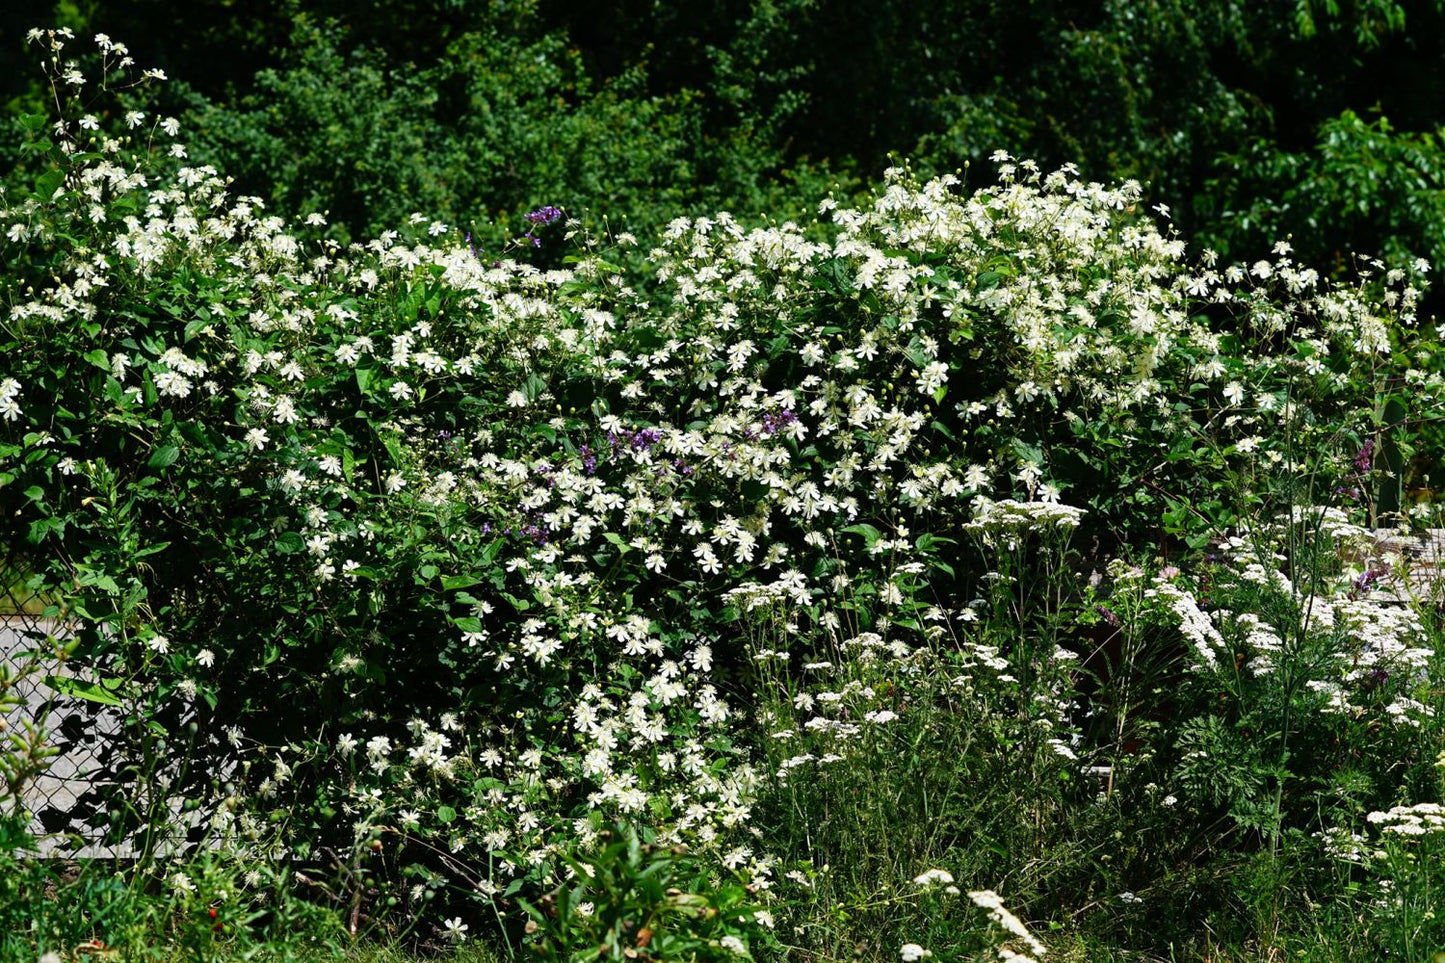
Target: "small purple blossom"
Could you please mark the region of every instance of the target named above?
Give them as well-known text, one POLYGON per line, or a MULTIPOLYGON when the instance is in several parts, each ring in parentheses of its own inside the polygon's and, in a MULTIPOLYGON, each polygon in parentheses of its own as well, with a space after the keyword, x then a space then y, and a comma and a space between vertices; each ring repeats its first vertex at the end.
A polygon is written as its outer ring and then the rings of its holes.
POLYGON ((1372 462, 1372 457, 1375 443, 1373 437, 1366 440, 1354 460, 1354 466, 1356 471, 1362 473, 1366 473, 1371 470, 1372 462))
POLYGON ((1350 598, 1357 598, 1369 592, 1390 570, 1386 567, 1368 569, 1355 579, 1350 594, 1350 598))
POLYGON ((655 428, 645 428, 633 433, 631 446, 634 451, 647 449, 662 439, 662 432, 655 428))
POLYGON ((625 429, 620 432, 609 431, 607 436, 609 443, 615 452, 624 445, 634 452, 645 451, 662 439, 662 430, 655 428, 645 428, 632 431, 625 429))
POLYGON ((763 422, 761 429, 763 435, 770 436, 790 425, 798 422, 798 416, 791 409, 775 413, 768 413, 764 415, 763 422))
POLYGON ((561 209, 551 205, 547 205, 528 213, 524 216, 527 221, 536 225, 550 224, 562 217, 563 213, 561 209))

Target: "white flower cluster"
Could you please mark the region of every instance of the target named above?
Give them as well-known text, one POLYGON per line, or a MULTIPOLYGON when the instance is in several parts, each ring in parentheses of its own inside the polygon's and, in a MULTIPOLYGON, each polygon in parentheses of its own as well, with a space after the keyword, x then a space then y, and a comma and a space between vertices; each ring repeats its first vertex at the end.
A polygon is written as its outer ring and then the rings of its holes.
POLYGON ((1027 926, 1005 907, 1002 898, 993 890, 982 890, 968 892, 969 899, 976 905, 988 911, 989 915, 993 922, 1022 943, 1028 951, 1027 955, 1010 950, 1011 956, 1007 957, 1020 963, 1033 963, 1047 954, 1046 948, 1030 931, 1027 926))
POLYGON ((7 378, 0 382, 0 417, 7 421, 16 421, 22 413, 16 398, 20 395, 21 386, 17 379, 7 378))
POLYGON ((1175 584, 1173 580, 1156 576, 1144 594, 1145 599, 1161 599, 1177 620, 1178 628, 1191 645, 1197 666, 1213 670, 1219 666, 1221 653, 1226 651, 1225 641, 1211 619, 1201 608, 1191 593, 1175 584))
POLYGON ((1396 806, 1387 811, 1375 811, 1367 815, 1366 819, 1370 824, 1378 826, 1382 832, 1403 836, 1420 836, 1445 831, 1445 807, 1432 803, 1421 803, 1410 806, 1396 806))
POLYGON ((1023 533, 1055 527, 1066 530, 1077 528, 1084 514, 1084 510, 1055 502, 1021 502, 1011 499, 995 501, 980 497, 973 501, 974 516, 964 527, 967 531, 976 533, 986 540, 1016 538, 1023 533))
POLYGON ((1320 573, 1328 577, 1294 582, 1285 573, 1293 558, 1279 549, 1286 543, 1285 526, 1229 537, 1219 547, 1219 560, 1211 576, 1213 593, 1229 593, 1243 586, 1276 594, 1287 600, 1293 619, 1271 621, 1259 613, 1221 607, 1206 615, 1189 589, 1157 575, 1143 595, 1163 602, 1192 649, 1192 669, 1197 672, 1238 671, 1257 678, 1277 673, 1283 660, 1300 658, 1297 653, 1309 647, 1311 672, 1303 684, 1318 699, 1320 711, 1358 718, 1367 713, 1362 696, 1384 690, 1392 693, 1382 712, 1390 723, 1417 726, 1434 711, 1410 692, 1427 681, 1426 670, 1434 655, 1418 613, 1410 606, 1370 596, 1367 581, 1341 562, 1366 535, 1335 509, 1295 511, 1284 524, 1305 524, 1313 553, 1324 553, 1320 573))
MULTIPOLYGON (((661 839, 720 845, 749 819, 759 776, 730 739, 743 718, 720 667, 741 660, 743 639, 693 636, 658 584, 691 605, 739 610, 752 632, 773 632, 762 664, 817 665, 773 739, 810 741, 769 772, 817 771, 909 717, 901 683, 944 667, 890 625, 935 642, 950 614, 914 605, 928 536, 965 531, 991 545, 1074 531, 1084 513, 1063 503, 1046 455, 999 441, 1016 422, 1128 424, 1172 410, 1171 379, 1196 378, 1229 402, 1231 457, 1258 455, 1243 444, 1283 416, 1308 420, 1271 374, 1293 362, 1270 353, 1238 371, 1196 301, 1234 312, 1241 333, 1290 339, 1373 365, 1390 340, 1385 317, 1362 290, 1331 289, 1281 251, 1252 270, 1186 264, 1183 242, 1124 212, 1141 199, 1138 184, 1106 187, 1002 157, 1002 183, 966 196, 952 177, 921 184, 895 170, 866 210, 831 209, 834 235, 819 241, 795 223, 749 231, 728 215, 674 221, 652 252, 645 293, 591 250, 569 269, 544 271, 514 260, 482 261, 440 225, 355 246, 306 249, 258 198, 232 197, 215 169, 189 166, 152 185, 143 159, 81 122, 64 134, 77 156, 72 187, 102 244, 69 247, 52 283, 11 307, 11 320, 59 338, 98 318, 103 290, 135 290, 170 269, 207 278, 205 314, 156 320, 166 338, 118 316, 88 355, 110 377, 103 409, 112 420, 210 418, 201 429, 228 440, 222 469, 237 490, 263 491, 277 511, 263 531, 334 620, 330 679, 353 696, 366 690, 371 646, 342 612, 365 611, 360 588, 387 577, 429 587, 438 625, 407 658, 433 660, 498 700, 468 695, 430 723, 362 716, 342 738, 256 766, 258 799, 277 797, 304 765, 336 783, 360 839, 383 827, 436 836, 452 851, 488 856, 500 879, 534 869, 597 830, 562 815, 590 806, 605 816, 659 814, 661 839), (378 535, 407 532, 455 571, 385 573, 397 545, 378 535), (867 579, 877 613, 865 624, 828 601, 867 579), (608 574, 625 560, 653 582, 620 585, 608 574), (437 397, 476 406, 438 416, 437 397)), ((1351 640, 1352 672, 1417 672, 1420 658, 1408 623, 1354 603, 1330 609, 1351 640)), ((1177 618, 1201 666, 1218 667, 1225 639, 1187 590, 1160 578, 1147 590, 1177 618)), ((995 692, 1015 682, 998 648, 963 638, 947 678, 961 692, 995 692)), ((6 244, 48 240, 42 201, 5 199, 6 244)), ((1067 692, 1051 683, 1037 692, 1045 743, 1068 709, 1067 692)), ((24 422, 19 379, 0 381, 0 420, 24 422)), ((1256 622, 1245 633, 1259 653, 1273 653, 1286 630, 1256 622)), ((100 430, 69 439, 71 463, 87 463, 100 430)), ((750 852, 732 862, 765 883, 770 859, 750 852)), ((1391 315, 1409 319, 1419 293, 1406 289, 1391 315)), ((1289 590, 1263 565, 1251 576, 1289 590)), ((155 129, 175 138, 179 124, 160 118, 155 129)), ((66 36, 35 35, 58 53, 66 36)), ((244 812, 243 835, 264 822, 244 812)))

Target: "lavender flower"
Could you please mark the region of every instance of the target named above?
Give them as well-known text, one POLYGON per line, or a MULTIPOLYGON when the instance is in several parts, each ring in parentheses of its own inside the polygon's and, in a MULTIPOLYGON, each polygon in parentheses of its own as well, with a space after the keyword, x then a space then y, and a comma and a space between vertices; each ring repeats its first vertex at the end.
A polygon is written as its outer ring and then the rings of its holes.
POLYGON ((560 218, 563 214, 562 210, 554 206, 548 205, 523 215, 527 221, 535 225, 551 224, 560 218))
POLYGON ((1372 463, 1372 457, 1374 446, 1374 438, 1366 440, 1356 457, 1354 461, 1354 466, 1356 471, 1362 473, 1366 473, 1370 471, 1372 463))

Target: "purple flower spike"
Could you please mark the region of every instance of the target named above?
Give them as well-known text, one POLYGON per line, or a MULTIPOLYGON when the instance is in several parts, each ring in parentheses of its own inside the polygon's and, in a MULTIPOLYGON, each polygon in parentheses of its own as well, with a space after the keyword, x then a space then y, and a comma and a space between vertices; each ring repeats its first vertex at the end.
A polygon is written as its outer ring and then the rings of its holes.
POLYGON ((1356 457, 1354 462, 1354 466, 1357 472, 1364 473, 1369 472, 1371 468, 1374 445, 1374 439, 1372 438, 1366 440, 1356 457))
MULTIPOLYGON (((765 436, 770 436, 789 425, 795 423, 798 419, 797 415, 791 410, 785 410, 781 412, 764 414, 762 432, 765 436)), ((753 437, 750 433, 748 437, 753 437)))
POLYGON ((525 219, 533 224, 550 224, 561 218, 563 211, 555 206, 547 205, 525 215, 525 219))

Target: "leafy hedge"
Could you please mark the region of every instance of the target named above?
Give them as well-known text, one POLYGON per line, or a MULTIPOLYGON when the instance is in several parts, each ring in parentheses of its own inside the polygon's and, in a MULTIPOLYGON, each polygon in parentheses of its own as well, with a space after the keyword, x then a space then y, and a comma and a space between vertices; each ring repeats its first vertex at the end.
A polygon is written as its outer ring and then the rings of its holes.
MULTIPOLYGON (((1158 3, 1111 2, 1002 4, 981 0, 859 4, 851 0, 711 3, 678 8, 626 0, 586 3, 544 2, 336 4, 325 0, 271 0, 238 12, 219 0, 193 3, 182 30, 155 4, 117 1, 56 11, 81 32, 130 37, 141 59, 182 79, 164 109, 186 119, 194 160, 215 165, 288 217, 328 208, 335 237, 376 237, 418 210, 462 225, 551 203, 607 215, 615 228, 649 232, 679 213, 790 217, 831 177, 858 191, 901 152, 921 170, 941 174, 984 162, 1000 147, 1052 167, 1075 161, 1089 181, 1141 180, 1194 242, 1251 263, 1280 238, 1291 238, 1303 260, 1333 275, 1352 270, 1350 252, 1403 260, 1441 255, 1440 43, 1443 10, 1439 1, 1158 3)), ((18 6, 0 25, 15 41, 29 24, 18 6)), ((4 97, 20 94, 26 71, 15 69, 4 97)))
MULTIPOLYGON (((768 854, 741 846, 768 769, 758 768, 767 729, 760 645, 801 666, 871 634, 906 651, 967 610, 1032 527, 1084 508, 1082 544, 1098 553, 1168 531, 1172 545, 1201 546, 1232 524, 1353 489, 1358 509, 1370 508, 1358 452, 1378 440, 1389 396, 1422 410, 1439 398, 1440 380, 1416 368, 1420 264, 1340 286, 1295 261, 1286 243, 1252 266, 1186 258, 1184 241, 1142 209, 1139 185, 1104 186, 998 155, 999 184, 974 191, 895 168, 861 209, 823 200, 818 223, 747 230, 730 215, 676 220, 637 248, 651 275, 633 287, 618 266, 635 238, 601 239, 554 211, 534 211, 534 229, 573 240, 565 266, 541 269, 525 236, 503 253, 479 253, 458 227, 424 217, 364 245, 302 239, 207 167, 185 167, 180 125, 131 100, 107 119, 91 87, 133 98, 122 48, 105 39, 74 68, 69 36, 37 32, 64 115, 27 117, 38 176, 5 187, 0 292, 6 306, 0 391, 0 504, 39 581, 82 628, 74 654, 134 716, 125 758, 151 777, 119 790, 96 814, 116 837, 153 830, 158 797, 186 796, 244 853, 389 869, 403 904, 485 905, 556 886, 567 854, 590 848, 614 819, 637 821, 755 885, 776 873, 768 854)), ((1051 718, 1056 743, 1072 725, 1053 650, 998 647, 1022 667, 1004 688, 1019 718, 1051 718)), ((1019 617, 1078 647, 1052 603, 1036 610, 1017 596, 1019 617)), ((1006 736, 1053 752, 1035 728, 1006 736)))

